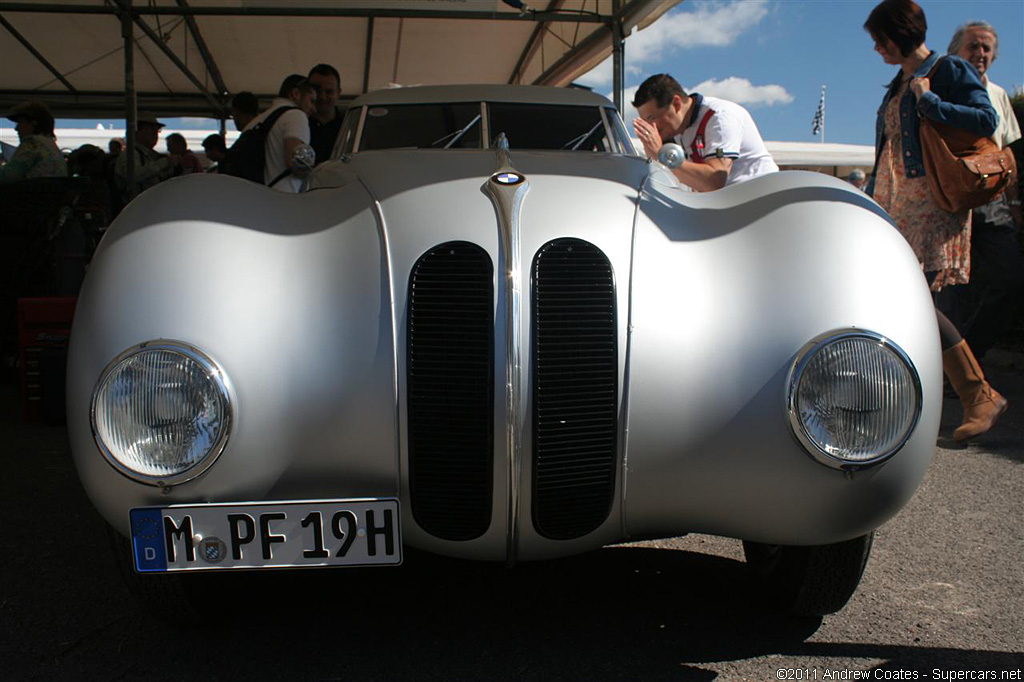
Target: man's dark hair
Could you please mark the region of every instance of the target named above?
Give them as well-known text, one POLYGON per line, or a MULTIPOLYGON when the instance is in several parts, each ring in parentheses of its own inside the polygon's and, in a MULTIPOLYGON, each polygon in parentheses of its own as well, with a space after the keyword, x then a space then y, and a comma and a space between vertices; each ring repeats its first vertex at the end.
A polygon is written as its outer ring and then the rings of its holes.
POLYGON ((213 148, 226 153, 226 143, 224 137, 219 134, 215 133, 206 137, 202 142, 203 149, 213 148))
POLYGON ((888 39, 896 45, 902 56, 907 57, 925 41, 927 30, 927 21, 923 10, 914 0, 883 0, 871 12, 864 26, 874 40, 888 39))
POLYGON ((336 68, 328 64, 320 63, 310 69, 310 70, 307 78, 311 78, 314 74, 324 76, 333 76, 340 90, 340 75, 336 68))
POLYGON ((646 79, 638 88, 631 104, 636 108, 654 99, 660 108, 668 106, 676 95, 685 98, 687 94, 677 81, 668 74, 656 74, 646 79))
POLYGON ((292 74, 284 79, 279 90, 278 96, 284 98, 288 98, 292 90, 297 89, 301 91, 311 91, 314 89, 306 77, 299 74, 292 74))
POLYGON ((179 141, 187 144, 184 136, 179 133, 173 133, 166 136, 165 141, 168 144, 175 141, 179 141))
POLYGON ((255 95, 247 90, 244 90, 231 98, 231 109, 237 109, 243 113, 251 116, 255 116, 260 113, 260 102, 255 95))

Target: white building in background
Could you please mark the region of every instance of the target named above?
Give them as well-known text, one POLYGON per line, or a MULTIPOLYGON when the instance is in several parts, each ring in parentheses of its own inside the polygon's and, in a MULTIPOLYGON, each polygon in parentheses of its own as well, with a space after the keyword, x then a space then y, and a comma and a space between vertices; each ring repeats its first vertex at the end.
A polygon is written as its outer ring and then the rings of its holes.
MULTIPOLYGON (((109 140, 117 138, 124 140, 127 132, 122 128, 56 128, 56 146, 65 151, 70 152, 86 144, 94 145, 107 152, 109 140)), ((189 149, 202 159, 204 157, 202 143, 206 137, 220 131, 215 129, 201 130, 181 130, 165 127, 161 129, 160 139, 155 150, 166 153, 166 137, 173 133, 179 133, 186 139, 189 149)), ((6 126, 0 127, 0 142, 16 147, 20 142, 12 123, 10 127, 6 126)), ((227 131, 226 140, 229 148, 241 133, 232 128, 227 131)))

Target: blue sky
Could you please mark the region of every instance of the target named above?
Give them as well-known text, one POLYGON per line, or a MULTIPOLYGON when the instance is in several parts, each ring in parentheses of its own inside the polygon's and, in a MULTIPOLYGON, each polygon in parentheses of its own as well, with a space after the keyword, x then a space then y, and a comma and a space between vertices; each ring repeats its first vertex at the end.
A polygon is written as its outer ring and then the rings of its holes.
MULTIPOLYGON (((821 86, 826 85, 826 142, 873 144, 875 112, 897 67, 885 65, 874 50, 870 37, 862 27, 876 0, 685 0, 659 20, 626 40, 627 96, 624 117, 632 117, 631 94, 648 74, 669 72, 687 89, 739 102, 749 109, 765 139, 780 141, 819 141, 811 132, 811 123, 820 98, 821 86)), ((926 46, 943 54, 956 27, 967 20, 986 20, 1000 32, 999 57, 989 69, 989 77, 1011 93, 1024 82, 1024 0, 919 0, 929 24, 926 46)), ((610 60, 577 81, 610 96, 612 85, 610 60)))

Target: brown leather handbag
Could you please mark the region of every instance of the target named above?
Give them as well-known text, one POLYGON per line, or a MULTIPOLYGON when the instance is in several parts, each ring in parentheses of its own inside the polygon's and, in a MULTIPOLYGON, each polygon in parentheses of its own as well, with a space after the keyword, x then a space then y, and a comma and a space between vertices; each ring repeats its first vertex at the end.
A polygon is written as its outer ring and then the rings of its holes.
MULTIPOLYGON (((971 132, 938 122, 922 116, 920 120, 920 138, 926 175, 934 198, 940 207, 949 212, 955 213, 987 204, 1002 192, 1016 177, 1016 164, 1012 151, 1008 148, 1001 149, 993 139, 979 136, 971 132)), ((938 62, 928 75, 929 79, 934 73, 938 62)))

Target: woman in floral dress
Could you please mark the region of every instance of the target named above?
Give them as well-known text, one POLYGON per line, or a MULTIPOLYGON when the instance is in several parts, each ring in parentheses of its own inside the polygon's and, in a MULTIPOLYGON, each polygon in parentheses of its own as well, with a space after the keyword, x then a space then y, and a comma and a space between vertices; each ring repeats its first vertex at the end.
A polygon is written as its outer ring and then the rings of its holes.
MULTIPOLYGON (((912 0, 885 0, 874 8, 864 26, 875 42, 874 48, 886 63, 900 67, 879 108, 876 123, 876 161, 872 183, 867 190, 888 213, 915 252, 933 292, 970 281, 970 210, 949 214, 934 201, 925 173, 919 130, 922 116, 985 136, 993 135, 999 119, 973 66, 956 56, 941 56, 929 50, 924 43, 927 27, 924 11, 912 0)), ((943 312, 937 309, 944 369, 964 408, 963 422, 954 433, 954 440, 962 441, 988 431, 1007 407, 1007 400, 991 388, 965 340, 943 312)))

